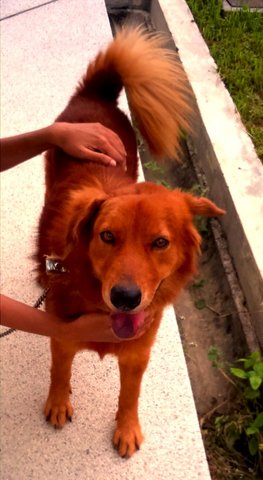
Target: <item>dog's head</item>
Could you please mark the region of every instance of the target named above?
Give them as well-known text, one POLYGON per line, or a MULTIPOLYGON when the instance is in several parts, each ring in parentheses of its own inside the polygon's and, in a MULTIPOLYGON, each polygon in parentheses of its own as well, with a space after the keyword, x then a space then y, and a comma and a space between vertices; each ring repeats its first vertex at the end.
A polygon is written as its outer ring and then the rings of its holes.
MULTIPOLYGON (((109 197, 99 190, 83 189, 72 193, 69 204, 71 211, 62 215, 60 234, 60 249, 64 249, 64 257, 71 251, 80 248, 91 264, 94 276, 100 281, 102 298, 112 315, 115 331, 121 336, 129 336, 129 332, 134 333, 144 320, 145 315, 155 306, 163 307, 173 301, 177 293, 194 272, 201 239, 194 225, 194 215, 213 216, 225 213, 207 198, 198 198, 178 190, 170 191, 161 186, 145 183, 131 186, 117 196, 109 197)), ((80 263, 86 260, 80 257, 80 263)))

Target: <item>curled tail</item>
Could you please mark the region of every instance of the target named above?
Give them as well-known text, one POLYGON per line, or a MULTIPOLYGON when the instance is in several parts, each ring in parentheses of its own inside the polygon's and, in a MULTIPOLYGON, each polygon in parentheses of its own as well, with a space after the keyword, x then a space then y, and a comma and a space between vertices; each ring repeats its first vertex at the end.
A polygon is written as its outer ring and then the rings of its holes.
POLYGON ((89 66, 86 74, 79 85, 77 93, 87 95, 96 96, 103 100, 116 102, 123 85, 126 90, 131 110, 135 118, 139 128, 151 151, 157 157, 169 156, 174 157, 178 156, 180 131, 189 129, 189 115, 191 111, 189 104, 190 94, 186 77, 176 53, 162 45, 168 40, 162 35, 153 35, 146 33, 140 28, 125 28, 119 31, 114 39, 104 52, 99 53, 95 60, 89 66))

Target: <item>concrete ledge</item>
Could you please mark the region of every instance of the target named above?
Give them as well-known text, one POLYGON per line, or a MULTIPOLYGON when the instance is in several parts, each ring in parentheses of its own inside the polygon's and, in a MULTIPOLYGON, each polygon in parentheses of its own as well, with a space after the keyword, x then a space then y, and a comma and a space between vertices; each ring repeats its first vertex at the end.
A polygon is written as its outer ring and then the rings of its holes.
POLYGON ((226 1, 228 0, 223 0, 223 10, 226 12, 232 12, 240 10, 245 7, 250 9, 250 11, 257 11, 263 14, 262 1, 260 0, 249 1, 245 0, 243 3, 241 0, 236 2, 226 1))
POLYGON ((192 141, 196 157, 205 174, 210 190, 210 196, 223 208, 227 209, 227 214, 222 220, 223 227, 239 278, 258 339, 263 348, 263 260, 262 249, 263 227, 263 167, 257 156, 253 145, 248 135, 232 100, 218 74, 216 65, 195 23, 189 8, 184 0, 153 0, 152 4, 151 13, 153 20, 159 30, 170 31, 176 45, 179 50, 179 54, 195 96, 197 105, 196 116, 195 134, 192 141))

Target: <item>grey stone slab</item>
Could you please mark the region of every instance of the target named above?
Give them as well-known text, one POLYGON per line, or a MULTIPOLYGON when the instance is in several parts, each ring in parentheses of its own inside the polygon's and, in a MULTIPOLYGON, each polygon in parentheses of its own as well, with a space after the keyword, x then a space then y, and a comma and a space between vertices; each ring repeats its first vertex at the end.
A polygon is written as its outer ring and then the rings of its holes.
POLYGON ((259 8, 263 8, 263 0, 227 0, 227 4, 228 3, 233 7, 240 7, 259 8))
POLYGON ((43 7, 58 0, 4 0, 0 0, 0 20, 11 18, 13 16, 23 14, 29 12, 30 10, 43 7))

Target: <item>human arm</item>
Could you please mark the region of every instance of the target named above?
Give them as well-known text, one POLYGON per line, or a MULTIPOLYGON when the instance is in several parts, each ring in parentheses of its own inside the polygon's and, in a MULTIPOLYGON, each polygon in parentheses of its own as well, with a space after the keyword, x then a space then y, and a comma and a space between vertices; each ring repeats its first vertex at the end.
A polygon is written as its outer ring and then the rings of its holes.
MULTIPOLYGON (((112 330, 110 316, 106 314, 93 313, 84 315, 73 321, 69 322, 64 322, 57 316, 41 311, 3 295, 0 295, 1 315, 1 325, 23 331, 59 339, 63 341, 79 341, 102 342, 119 342, 124 340, 116 336, 112 330)), ((129 339, 139 338, 144 332, 146 328, 142 328, 137 332, 136 336, 129 339)))
POLYGON ((84 315, 71 322, 64 322, 58 317, 49 313, 41 311, 3 295, 0 296, 1 308, 1 325, 27 332, 55 338, 62 340, 71 340, 79 341, 84 340, 89 341, 116 342, 121 341, 114 334, 111 329, 111 325, 109 315, 93 313, 95 314, 84 315))
POLYGON ((1 171, 11 168, 55 146, 59 147, 69 154, 80 159, 93 161, 107 165, 115 166, 118 164, 125 166, 126 153, 123 145, 117 134, 99 123, 80 123, 76 124, 61 122, 57 122, 49 126, 35 131, 1 139, 1 171))

